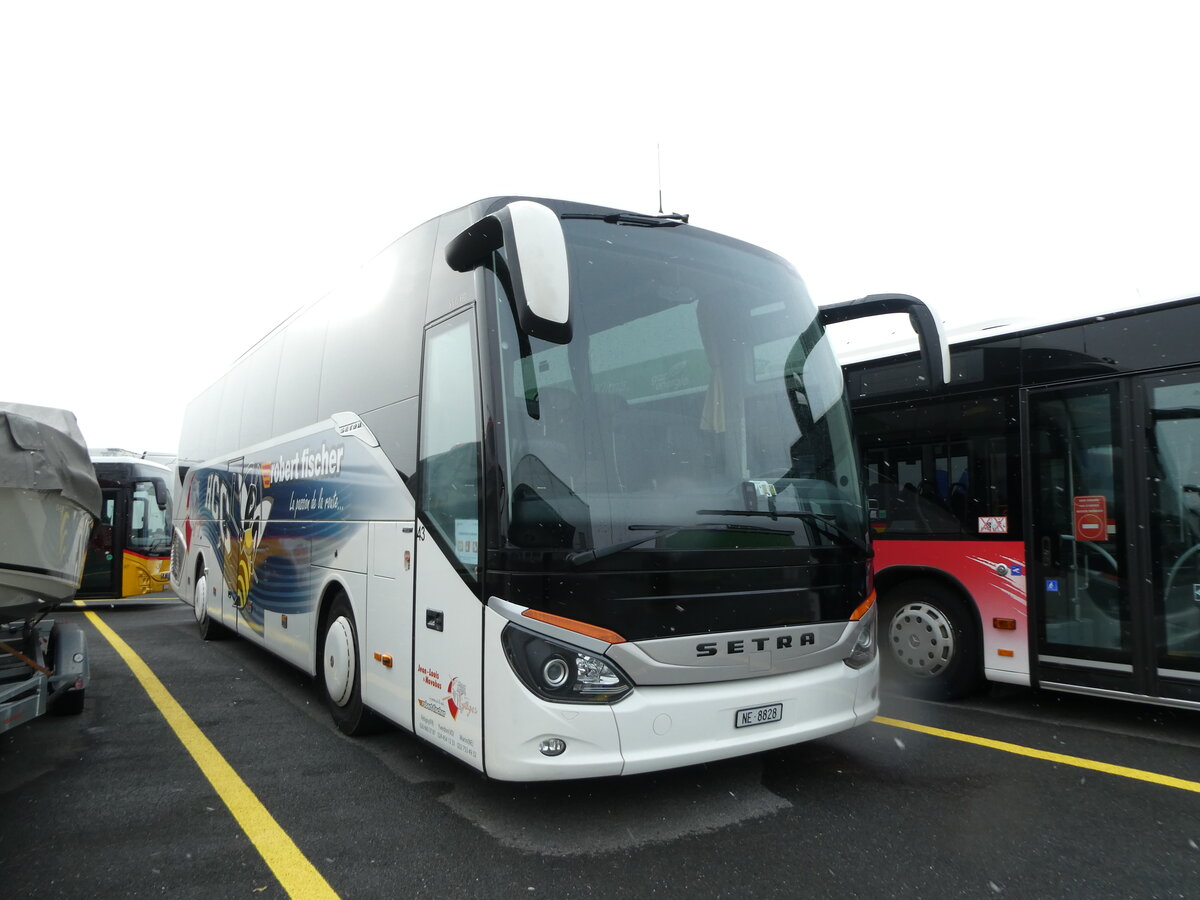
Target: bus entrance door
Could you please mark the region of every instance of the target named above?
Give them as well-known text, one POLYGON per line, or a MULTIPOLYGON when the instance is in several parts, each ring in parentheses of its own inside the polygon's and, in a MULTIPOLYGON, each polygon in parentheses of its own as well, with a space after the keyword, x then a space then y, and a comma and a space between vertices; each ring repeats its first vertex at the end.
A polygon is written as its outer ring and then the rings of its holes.
POLYGON ((1142 380, 1146 410, 1148 504, 1151 576, 1148 580, 1153 589, 1153 641, 1157 697, 1200 702, 1200 372, 1194 371, 1179 374, 1148 376, 1142 380))
POLYGON ((1144 655, 1145 616, 1132 591, 1133 532, 1128 523, 1127 468, 1131 462, 1121 450, 1129 444, 1122 438, 1127 426, 1121 416, 1128 384, 1112 381, 1075 388, 1030 390, 1027 399, 1027 479, 1029 486, 1028 583, 1035 678, 1042 686, 1146 694, 1144 655))
POLYGON ((99 597, 110 597, 119 596, 122 559, 121 548, 123 544, 119 539, 124 520, 124 511, 121 507, 120 489, 105 487, 102 492, 103 496, 100 516, 93 527, 86 552, 84 572, 78 594, 99 597))

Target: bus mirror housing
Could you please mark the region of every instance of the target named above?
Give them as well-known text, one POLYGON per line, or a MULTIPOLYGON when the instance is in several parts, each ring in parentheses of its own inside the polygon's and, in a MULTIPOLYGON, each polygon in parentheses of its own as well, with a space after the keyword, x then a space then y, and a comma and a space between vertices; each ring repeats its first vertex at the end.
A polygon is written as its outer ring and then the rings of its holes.
POLYGON ((170 499, 170 495, 163 481, 157 478, 153 480, 155 492, 156 504, 160 510, 168 510, 170 499))
POLYGON ((913 296, 901 294, 872 294, 855 300, 823 306, 819 310, 820 319, 823 326, 862 318, 906 312, 917 335, 927 378, 931 389, 937 390, 950 381, 949 347, 936 316, 927 304, 913 296))
POLYGON ((468 272, 488 263, 492 253, 501 247, 506 249, 506 271, 495 272, 510 293, 521 330, 527 335, 560 344, 569 343, 571 336, 569 274, 565 239, 557 214, 539 202, 520 200, 510 203, 467 228, 448 243, 445 252, 446 261, 455 271, 468 272))

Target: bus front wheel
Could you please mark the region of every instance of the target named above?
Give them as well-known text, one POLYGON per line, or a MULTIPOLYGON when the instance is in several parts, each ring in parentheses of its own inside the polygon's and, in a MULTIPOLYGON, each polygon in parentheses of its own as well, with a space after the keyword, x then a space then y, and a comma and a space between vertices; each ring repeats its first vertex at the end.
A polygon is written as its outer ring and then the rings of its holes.
POLYGON ((885 595, 883 605, 886 632, 882 639, 885 667, 904 692, 934 699, 958 699, 973 693, 981 684, 980 659, 980 642, 973 618, 965 603, 949 589, 933 581, 917 580, 897 586, 885 595))
POLYGON ((365 734, 377 729, 378 721, 363 705, 361 697, 361 670, 355 621, 349 599, 341 593, 334 601, 326 617, 321 661, 322 681, 327 705, 338 728, 347 735, 365 734))

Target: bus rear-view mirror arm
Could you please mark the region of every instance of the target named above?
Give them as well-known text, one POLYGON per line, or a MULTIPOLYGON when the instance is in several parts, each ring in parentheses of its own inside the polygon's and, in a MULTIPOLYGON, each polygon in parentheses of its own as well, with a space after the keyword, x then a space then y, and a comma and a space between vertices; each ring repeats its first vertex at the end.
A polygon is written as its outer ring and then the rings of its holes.
POLYGON ((821 321, 823 326, 857 319, 906 312, 918 339, 927 377, 931 388, 936 390, 950 381, 949 347, 936 317, 927 304, 915 297, 903 294, 873 294, 854 300, 821 307, 819 311, 821 321))
POLYGON ((445 252, 446 261, 454 271, 468 272, 488 263, 490 254, 504 246, 519 327, 529 336, 560 344, 569 343, 571 335, 569 274, 565 239, 558 215, 543 204, 524 200, 512 202, 467 228, 448 243, 445 252))

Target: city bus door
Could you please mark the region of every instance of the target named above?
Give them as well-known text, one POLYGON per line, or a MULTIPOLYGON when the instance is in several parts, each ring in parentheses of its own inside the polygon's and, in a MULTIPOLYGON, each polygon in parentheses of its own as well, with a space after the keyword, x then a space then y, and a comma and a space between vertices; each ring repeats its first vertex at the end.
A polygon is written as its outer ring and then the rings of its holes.
POLYGON ((1163 699, 1200 702, 1200 371, 1147 376, 1140 379, 1145 405, 1146 462, 1145 479, 1148 486, 1144 499, 1148 505, 1149 578, 1142 580, 1151 586, 1153 621, 1151 638, 1153 655, 1154 695, 1163 699))
POLYGON ((1029 390, 1027 397, 1024 458, 1028 488, 1027 579, 1034 679, 1041 685, 1095 692, 1112 691, 1142 694, 1146 692, 1145 639, 1148 623, 1134 568, 1137 564, 1129 489, 1131 467, 1128 381, 1108 381, 1079 387, 1029 390))
POLYGON ((92 530, 86 552, 84 572, 78 593, 82 596, 103 597, 120 597, 123 548, 124 542, 121 538, 124 529, 125 511, 122 507, 120 487, 103 487, 101 513, 92 530))

